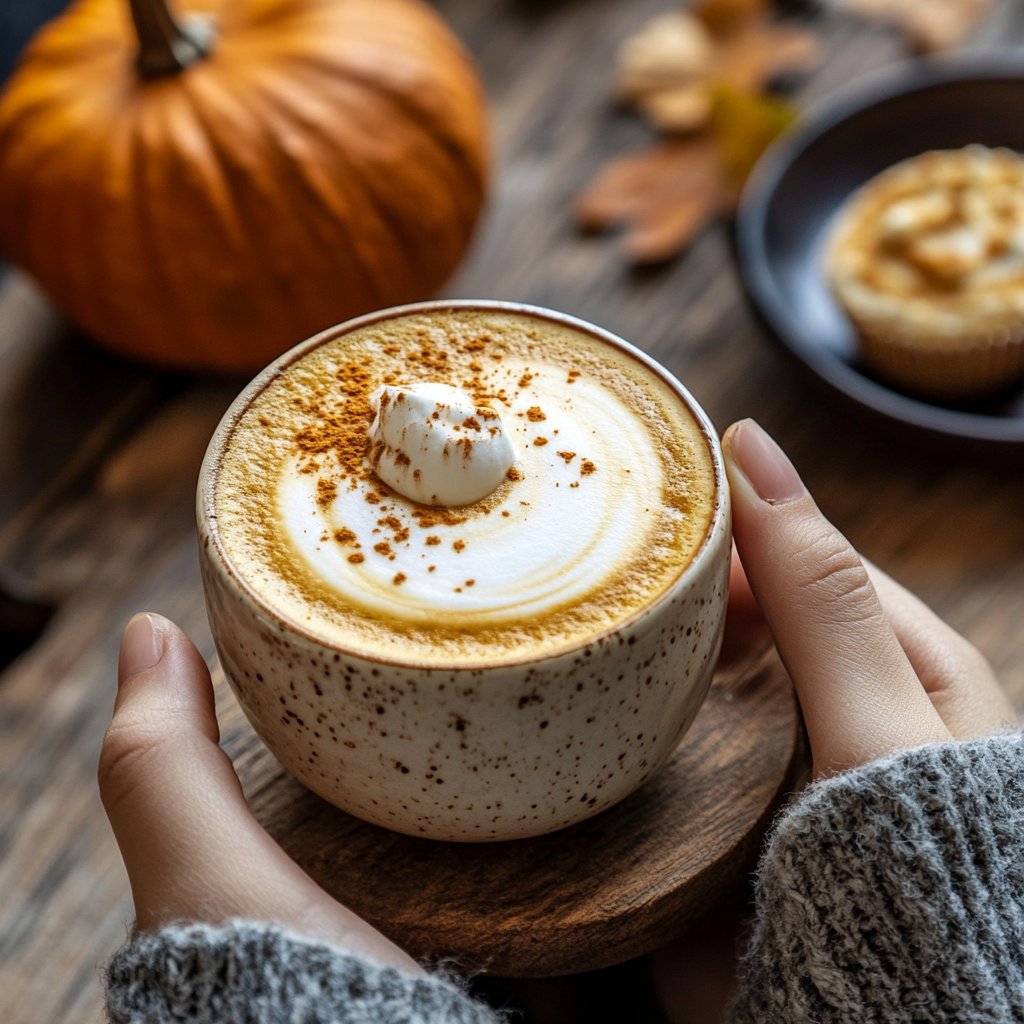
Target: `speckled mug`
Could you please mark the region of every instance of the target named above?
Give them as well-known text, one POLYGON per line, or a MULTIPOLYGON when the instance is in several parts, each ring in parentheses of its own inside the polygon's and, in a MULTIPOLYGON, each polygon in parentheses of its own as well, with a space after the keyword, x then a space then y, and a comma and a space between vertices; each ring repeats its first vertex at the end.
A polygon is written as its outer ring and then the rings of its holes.
MULTIPOLYGON (((614 335, 565 315, 549 315, 627 350, 665 380, 702 429, 714 465, 713 515, 702 545, 668 589, 614 627, 565 652, 489 667, 430 668, 369 657, 323 643, 280 615, 247 585, 224 553, 214 512, 216 473, 226 441, 251 396, 290 358, 287 354, 265 370, 237 399, 214 434, 201 471, 197 501, 201 568, 211 628, 226 676, 254 729, 287 770, 317 794, 343 810, 375 824, 415 836, 454 841, 490 841, 528 837, 563 828, 601 812, 637 789, 667 761, 696 715, 707 692, 720 647, 725 614, 731 541, 729 498, 720 448, 712 424, 684 387, 654 361, 614 335)), ((513 313, 517 307, 503 303, 492 306, 513 313)), ((420 304, 445 309, 452 303, 420 304)))

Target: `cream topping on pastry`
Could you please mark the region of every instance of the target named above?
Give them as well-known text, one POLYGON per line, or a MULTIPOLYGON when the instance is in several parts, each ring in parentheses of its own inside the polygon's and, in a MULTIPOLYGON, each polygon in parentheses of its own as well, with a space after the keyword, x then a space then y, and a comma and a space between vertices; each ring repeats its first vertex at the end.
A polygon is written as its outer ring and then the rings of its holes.
POLYGON ((1009 150, 972 145, 957 151, 935 151, 901 162, 868 182, 841 210, 828 243, 828 272, 833 287, 853 314, 926 320, 937 330, 987 329, 1024 317, 1024 158, 1009 150))

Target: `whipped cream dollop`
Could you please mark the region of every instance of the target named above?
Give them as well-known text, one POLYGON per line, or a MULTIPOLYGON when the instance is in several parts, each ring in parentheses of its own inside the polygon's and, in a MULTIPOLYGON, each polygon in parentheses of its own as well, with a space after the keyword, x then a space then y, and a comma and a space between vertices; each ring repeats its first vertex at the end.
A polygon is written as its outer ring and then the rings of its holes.
POLYGON ((515 451, 499 415, 490 408, 478 406, 465 390, 441 383, 425 382, 398 386, 384 385, 369 397, 375 416, 370 428, 370 462, 377 476, 400 495, 423 504, 446 507, 460 507, 479 501, 497 489, 515 462, 515 451))

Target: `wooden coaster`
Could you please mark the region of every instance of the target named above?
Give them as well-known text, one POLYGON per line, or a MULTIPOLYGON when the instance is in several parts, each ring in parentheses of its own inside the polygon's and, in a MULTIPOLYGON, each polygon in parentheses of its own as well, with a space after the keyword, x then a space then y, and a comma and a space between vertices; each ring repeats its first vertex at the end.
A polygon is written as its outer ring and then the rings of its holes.
POLYGON ((705 911, 730 894, 754 864, 764 832, 785 796, 797 786, 805 770, 802 727, 789 680, 772 649, 718 672, 697 719, 666 767, 631 797, 589 821, 543 837, 500 843, 454 844, 408 837, 369 825, 330 806, 288 776, 246 726, 233 700, 223 700, 226 748, 232 753, 254 812, 273 837, 327 891, 416 957, 452 959, 461 970, 511 977, 552 976, 602 968, 641 955, 679 935, 705 911))

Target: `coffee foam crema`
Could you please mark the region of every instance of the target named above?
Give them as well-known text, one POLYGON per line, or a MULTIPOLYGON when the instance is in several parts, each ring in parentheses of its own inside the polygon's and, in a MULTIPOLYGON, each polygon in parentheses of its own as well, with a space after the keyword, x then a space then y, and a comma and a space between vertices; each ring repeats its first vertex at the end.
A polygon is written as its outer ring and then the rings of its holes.
POLYGON ((689 562, 708 533, 716 498, 713 460, 702 428, 669 385, 636 357, 578 329, 525 314, 456 309, 380 321, 328 341, 291 364, 256 395, 230 432, 218 469, 216 487, 217 530, 232 567, 276 614, 334 646, 385 660, 438 665, 519 661, 578 645, 637 613, 667 588, 689 562), (381 387, 435 382, 461 388, 483 412, 497 413, 514 451, 514 462, 496 490, 464 508, 419 504, 393 491, 373 472, 368 429, 375 415, 370 400, 381 387))

